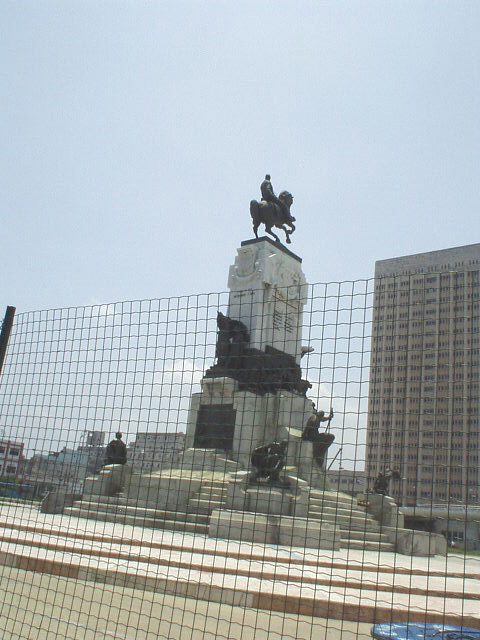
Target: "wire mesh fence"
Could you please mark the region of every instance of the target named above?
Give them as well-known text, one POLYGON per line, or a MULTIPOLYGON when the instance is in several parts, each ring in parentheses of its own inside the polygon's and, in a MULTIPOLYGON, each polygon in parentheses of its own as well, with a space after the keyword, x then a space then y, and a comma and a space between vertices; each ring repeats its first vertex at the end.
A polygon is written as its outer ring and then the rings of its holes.
POLYGON ((0 545, 2 627, 7 637, 105 638, 256 637, 272 638, 369 637, 373 623, 450 624, 480 629, 478 600, 480 531, 478 271, 316 284, 305 289, 301 324, 292 334, 289 314, 299 292, 284 287, 279 304, 260 323, 295 343, 292 357, 286 344, 273 343, 265 352, 254 347, 254 334, 233 318, 227 292, 17 313, 0 379, 0 545))

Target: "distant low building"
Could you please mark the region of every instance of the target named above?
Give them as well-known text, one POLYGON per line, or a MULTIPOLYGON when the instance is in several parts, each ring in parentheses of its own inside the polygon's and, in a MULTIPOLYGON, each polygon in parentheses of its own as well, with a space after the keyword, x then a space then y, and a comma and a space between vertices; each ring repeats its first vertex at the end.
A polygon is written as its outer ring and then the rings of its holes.
POLYGON ((36 486, 40 487, 40 493, 44 493, 52 490, 61 490, 69 492, 80 492, 82 488, 83 482, 87 474, 89 459, 88 453, 84 451, 74 450, 66 448, 59 452, 52 452, 48 454, 36 454, 31 458, 25 461, 22 470, 22 481, 36 486))
POLYGON ((185 433, 169 432, 150 433, 150 432, 136 433, 136 440, 128 447, 127 454, 127 463, 132 466, 135 473, 149 473, 159 470, 163 467, 168 467, 172 461, 173 457, 184 449, 185 441, 185 433))
POLYGON ((344 493, 348 493, 353 495, 366 492, 366 475, 365 471, 360 471, 345 469, 335 469, 327 471, 327 477, 331 484, 333 490, 340 491, 344 493))
POLYGON ((471 550, 480 550, 480 507, 472 505, 425 504, 402 508, 405 520, 405 526, 412 529, 429 531, 442 534, 450 545, 471 550))
POLYGON ((8 439, 0 439, 0 477, 17 477, 20 463, 23 457, 24 443, 8 439))

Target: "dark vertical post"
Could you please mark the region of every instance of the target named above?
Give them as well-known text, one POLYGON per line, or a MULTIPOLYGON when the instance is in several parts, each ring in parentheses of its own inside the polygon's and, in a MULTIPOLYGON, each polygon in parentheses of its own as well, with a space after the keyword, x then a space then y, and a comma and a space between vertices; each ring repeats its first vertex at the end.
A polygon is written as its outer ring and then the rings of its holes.
POLYGON ((1 374, 6 353, 6 351, 13 323, 16 308, 11 306, 7 306, 3 322, 1 327, 0 338, 0 372, 1 374))

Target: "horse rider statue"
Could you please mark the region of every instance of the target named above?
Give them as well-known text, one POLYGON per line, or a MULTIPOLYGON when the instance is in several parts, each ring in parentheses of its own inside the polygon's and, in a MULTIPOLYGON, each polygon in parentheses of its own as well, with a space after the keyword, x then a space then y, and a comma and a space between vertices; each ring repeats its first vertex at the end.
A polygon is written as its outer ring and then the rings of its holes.
POLYGON ((287 244, 291 242, 290 235, 295 231, 294 218, 290 212, 290 208, 293 202, 293 195, 287 191, 282 191, 277 198, 274 192, 271 181, 271 176, 267 173, 260 187, 262 197, 260 203, 253 199, 250 203, 250 211, 253 223, 253 229, 256 237, 258 238, 258 228, 260 224, 264 223, 266 232, 270 235, 278 242, 280 241, 277 235, 273 232, 272 227, 280 228, 285 232, 287 244))

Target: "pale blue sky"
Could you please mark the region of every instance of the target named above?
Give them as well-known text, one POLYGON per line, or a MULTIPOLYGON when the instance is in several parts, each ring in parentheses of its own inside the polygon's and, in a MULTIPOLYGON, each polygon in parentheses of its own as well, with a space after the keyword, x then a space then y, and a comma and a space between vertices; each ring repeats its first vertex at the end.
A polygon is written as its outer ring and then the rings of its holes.
POLYGON ((376 259, 477 242, 480 238, 479 206, 480 198, 480 3, 460 1, 253 2, 173 1, 3 1, 0 6, 0 95, 2 108, 0 157, 1 269, 0 306, 15 305, 18 311, 225 290, 228 270, 240 241, 252 237, 248 201, 259 196, 259 184, 267 171, 277 192, 286 188, 295 195, 293 211, 299 225, 291 248, 302 257, 307 279, 312 282, 372 277, 376 259))

